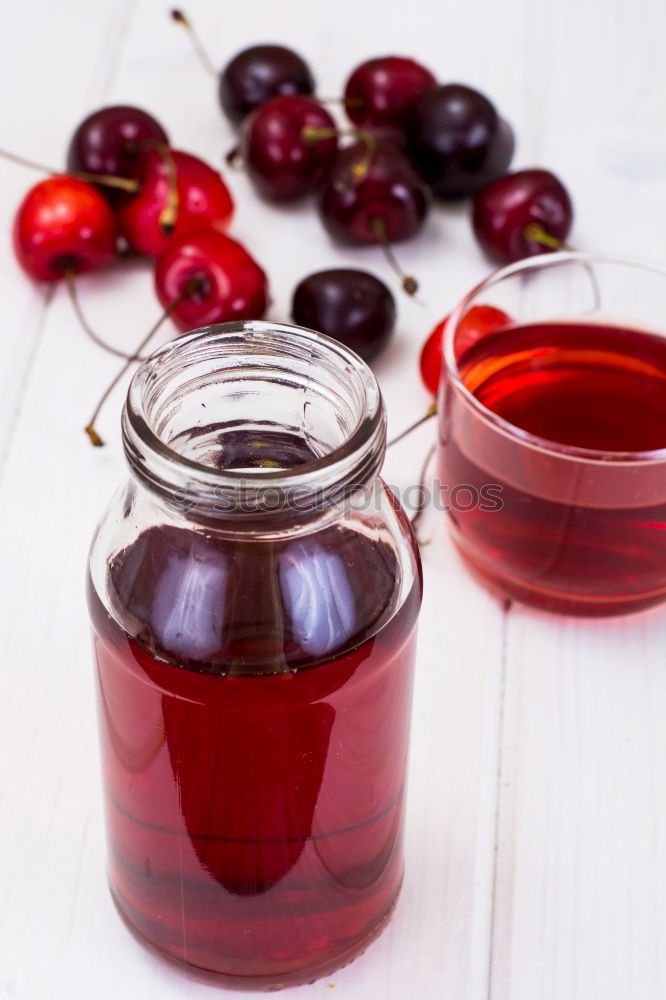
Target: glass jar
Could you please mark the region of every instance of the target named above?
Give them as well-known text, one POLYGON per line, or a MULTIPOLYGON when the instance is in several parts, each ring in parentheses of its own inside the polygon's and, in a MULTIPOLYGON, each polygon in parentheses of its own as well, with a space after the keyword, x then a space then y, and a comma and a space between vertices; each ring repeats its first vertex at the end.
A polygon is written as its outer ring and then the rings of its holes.
POLYGON ((122 420, 123 441, 131 475, 101 520, 92 545, 88 591, 94 639, 111 891, 122 917, 138 936, 167 956, 231 985, 271 988, 312 980, 351 960, 383 928, 395 903, 403 875, 402 834, 416 623, 421 597, 420 559, 411 526, 395 498, 378 477, 385 450, 385 413, 377 383, 365 363, 340 343, 295 327, 253 322, 202 329, 164 345, 139 367, 130 386, 122 420))

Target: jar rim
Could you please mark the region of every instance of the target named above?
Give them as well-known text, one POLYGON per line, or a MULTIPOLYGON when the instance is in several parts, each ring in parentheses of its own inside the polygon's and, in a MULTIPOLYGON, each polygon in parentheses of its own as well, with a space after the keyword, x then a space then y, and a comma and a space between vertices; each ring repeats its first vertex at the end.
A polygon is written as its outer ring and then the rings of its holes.
POLYGON ((208 508, 211 495, 262 492, 284 490, 308 493, 334 491, 343 486, 349 491, 375 477, 382 463, 386 438, 386 419, 383 401, 377 381, 365 362, 347 346, 321 333, 294 325, 253 320, 209 325, 175 338, 156 349, 139 366, 130 383, 122 416, 123 445, 130 466, 149 487, 162 494, 192 494, 208 508), (154 425, 152 408, 156 380, 162 378, 168 391, 169 372, 174 374, 205 358, 211 361, 242 357, 245 350, 249 359, 257 354, 277 359, 285 360, 292 356, 308 363, 324 358, 331 372, 352 382, 356 397, 356 422, 343 441, 315 459, 289 468, 246 470, 216 468, 180 453, 161 437, 154 425))

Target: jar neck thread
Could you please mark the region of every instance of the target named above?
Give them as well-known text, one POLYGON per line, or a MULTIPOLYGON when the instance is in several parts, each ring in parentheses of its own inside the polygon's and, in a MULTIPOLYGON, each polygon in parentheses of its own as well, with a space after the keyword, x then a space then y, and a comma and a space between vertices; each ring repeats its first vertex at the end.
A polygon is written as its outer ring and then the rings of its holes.
POLYGON ((130 467, 137 479, 161 500, 196 519, 230 522, 244 530, 255 522, 259 530, 319 518, 374 482, 383 461, 386 442, 386 423, 383 402, 376 380, 364 362, 343 345, 316 333, 295 327, 261 322, 223 324, 199 330, 164 345, 139 367, 130 385, 122 419, 123 444, 130 467))

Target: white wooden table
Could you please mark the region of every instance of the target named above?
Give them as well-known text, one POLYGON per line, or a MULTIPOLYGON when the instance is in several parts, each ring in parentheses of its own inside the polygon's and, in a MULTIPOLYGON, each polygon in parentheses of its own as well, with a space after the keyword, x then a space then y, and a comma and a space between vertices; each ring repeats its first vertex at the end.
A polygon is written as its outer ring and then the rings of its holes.
MULTIPOLYGON (((388 932, 360 959, 328 980, 284 994, 286 998, 350 997, 354 1000, 661 1000, 666 992, 666 612, 598 623, 545 616, 514 606, 508 613, 467 576, 447 539, 440 515, 431 512, 423 527, 433 542, 423 550, 426 576, 414 718, 405 889, 388 932)), ((124 473, 118 425, 122 391, 113 398, 101 425, 110 447, 92 450, 81 429, 116 362, 83 339, 63 289, 31 286, 14 263, 9 236, 15 206, 36 176, 0 161, 0 513, 0 810, 0 996, 20 1000, 199 998, 215 995, 148 955, 121 926, 107 892, 88 631, 83 592, 86 551, 97 516, 124 473)), ((666 8, 662 0, 503 0, 410 0, 338 0, 325 6, 302 0, 225 3, 191 0, 187 7, 220 63, 247 43, 280 40, 301 50, 315 66, 322 94, 337 94, 349 69, 365 57, 390 51, 415 55, 448 80, 466 81, 486 91, 518 130, 517 164, 550 166, 567 181, 578 209, 573 240, 578 247, 666 257, 666 8)), ((0 145, 58 165, 73 128, 86 112, 105 103, 134 102, 159 115, 176 145, 218 161, 233 139, 217 108, 213 82, 203 74, 161 0, 31 0, 5 5, 2 34, 0 145)), ((394 432, 416 417, 428 401, 417 376, 418 349, 427 331, 488 268, 471 238, 465 207, 435 211, 422 236, 402 249, 403 259, 421 279, 425 307, 400 299, 399 335, 377 366, 394 432)), ((239 204, 234 233, 249 246, 271 274, 273 319, 287 319, 291 289, 304 272, 346 261, 388 274, 376 250, 342 253, 330 244, 309 207, 278 211, 258 202, 241 173, 229 176, 239 204)), ((83 305, 102 334, 128 348, 158 315, 148 270, 136 268, 80 280, 83 305)), ((414 481, 434 431, 431 424, 390 457, 386 478, 403 486, 414 481)))

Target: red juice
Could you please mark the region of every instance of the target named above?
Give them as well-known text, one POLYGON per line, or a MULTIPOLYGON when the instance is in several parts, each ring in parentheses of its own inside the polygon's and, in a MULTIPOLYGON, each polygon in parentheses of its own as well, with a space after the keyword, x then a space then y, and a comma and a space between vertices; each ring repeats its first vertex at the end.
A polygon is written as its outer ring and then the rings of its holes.
POLYGON ((666 594, 666 456, 644 454, 666 449, 666 337, 610 325, 554 322, 510 327, 487 336, 465 352, 458 364, 461 383, 491 413, 485 415, 448 382, 445 386, 440 414, 440 478, 443 485, 467 484, 476 498, 492 484, 497 503, 475 503, 449 511, 454 539, 472 567, 504 593, 557 611, 602 615, 634 610, 661 601, 666 594), (494 414, 512 427, 492 419, 494 414))
POLYGON ((313 979, 351 959, 378 933, 391 912, 402 878, 401 842, 416 618, 420 601, 419 579, 406 597, 400 594, 398 561, 390 543, 339 524, 306 536, 275 541, 223 540, 210 533, 163 525, 150 528, 109 561, 107 583, 111 615, 90 585, 89 598, 94 631, 111 888, 120 911, 133 930, 171 958, 226 977, 235 985, 274 987, 313 979))

